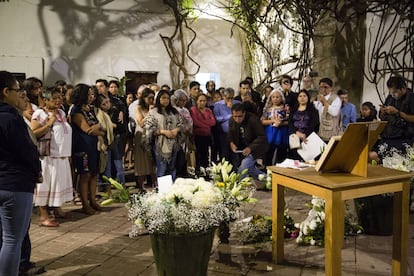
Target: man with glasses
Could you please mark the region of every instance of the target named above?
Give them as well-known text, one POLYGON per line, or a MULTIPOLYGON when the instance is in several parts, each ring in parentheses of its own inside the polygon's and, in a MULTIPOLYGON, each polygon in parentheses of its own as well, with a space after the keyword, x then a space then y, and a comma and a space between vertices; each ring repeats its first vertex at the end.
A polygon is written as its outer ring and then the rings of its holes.
POLYGON ((340 135, 342 133, 341 110, 341 101, 339 97, 333 92, 333 81, 328 78, 322 78, 319 82, 319 93, 317 99, 314 103, 315 108, 318 110, 320 118, 320 126, 318 134, 323 141, 328 142, 332 136, 340 135))
POLYGON ((256 160, 265 158, 268 147, 267 138, 263 127, 258 117, 251 113, 245 111, 244 105, 241 103, 237 103, 232 106, 231 111, 232 116, 230 120, 228 138, 230 142, 230 150, 239 157, 238 173, 241 173, 244 169, 248 169, 248 173, 257 183, 259 175, 264 173, 262 171, 256 168, 256 160))
MULTIPOLYGON (((30 261, 31 253, 31 242, 29 234, 30 223, 22 243, 21 252, 21 258, 19 266, 19 276, 32 275, 38 275, 43 273, 46 271, 44 266, 36 266, 36 263, 30 261)), ((27 109, 27 107, 30 103, 25 90, 21 89, 18 93, 17 109, 22 116, 27 126, 27 130, 32 141, 35 145, 37 143, 37 139, 30 127, 30 121, 24 119, 23 112, 27 109)))

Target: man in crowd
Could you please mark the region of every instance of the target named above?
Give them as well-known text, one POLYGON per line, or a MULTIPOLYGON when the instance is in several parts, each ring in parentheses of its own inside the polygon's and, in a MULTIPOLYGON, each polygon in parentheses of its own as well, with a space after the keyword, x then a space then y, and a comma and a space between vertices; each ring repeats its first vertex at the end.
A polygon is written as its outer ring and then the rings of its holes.
POLYGON ((342 125, 342 129, 345 130, 349 123, 353 123, 356 122, 356 109, 355 105, 349 102, 349 95, 348 91, 344 89, 340 89, 339 91, 338 89, 337 95, 340 97, 342 105, 341 106, 342 125))
POLYGON ((268 148, 267 138, 263 127, 258 117, 253 114, 246 112, 242 103, 236 103, 231 107, 232 116, 230 120, 228 137, 230 142, 230 148, 233 153, 238 155, 241 160, 238 169, 239 173, 248 168, 248 174, 253 177, 255 181, 258 181, 258 176, 264 173, 257 168, 256 167, 256 160, 264 158, 268 148))
POLYGON ((186 104, 186 107, 189 111, 192 106, 196 106, 196 102, 197 98, 200 93, 200 83, 196 81, 191 81, 189 85, 189 99, 186 104))
POLYGON ((341 101, 339 97, 333 92, 333 81, 328 78, 322 78, 319 82, 319 93, 317 97, 317 101, 314 102, 315 108, 318 110, 320 118, 320 126, 318 135, 320 136, 323 141, 328 142, 332 136, 340 135, 342 133, 341 120, 341 101))
POLYGON ((251 82, 250 84, 249 80, 245 79, 239 83, 239 95, 234 98, 234 99, 244 103, 245 109, 245 110, 256 114, 259 118, 261 116, 262 106, 260 96, 254 96, 253 91, 251 87, 251 82))
POLYGON ((414 95, 412 91, 408 89, 404 78, 400 76, 391 76, 387 82, 387 86, 389 91, 389 94, 384 103, 380 108, 380 119, 388 122, 381 136, 381 138, 374 147, 372 152, 370 152, 370 159, 380 162, 385 152, 380 150, 386 145, 390 148, 395 148, 401 152, 405 152, 405 144, 413 145, 414 141, 414 95))

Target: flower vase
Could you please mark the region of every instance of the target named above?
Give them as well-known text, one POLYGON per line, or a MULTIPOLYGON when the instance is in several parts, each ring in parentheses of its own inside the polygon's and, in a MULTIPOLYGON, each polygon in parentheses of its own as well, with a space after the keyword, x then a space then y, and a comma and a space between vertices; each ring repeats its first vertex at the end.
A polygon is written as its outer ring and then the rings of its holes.
POLYGON ((153 253, 155 259, 157 270, 159 276, 203 276, 207 275, 208 264, 214 237, 215 228, 199 233, 177 234, 173 233, 167 234, 150 234, 153 253))
POLYGON ((219 226, 218 232, 220 241, 220 243, 224 243, 228 244, 229 242, 230 232, 230 228, 229 226, 230 222, 228 221, 222 221, 219 226))
POLYGON ((364 233, 371 235, 392 235, 393 227, 393 196, 384 195, 376 195, 373 196, 355 199, 356 208, 359 222, 363 229, 364 233))

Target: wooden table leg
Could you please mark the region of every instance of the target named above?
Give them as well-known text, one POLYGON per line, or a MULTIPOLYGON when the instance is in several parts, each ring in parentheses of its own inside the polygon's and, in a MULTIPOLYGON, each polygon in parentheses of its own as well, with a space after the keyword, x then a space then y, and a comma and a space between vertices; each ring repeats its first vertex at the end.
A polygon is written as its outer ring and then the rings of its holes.
POLYGON ((408 231, 409 209, 409 183, 407 182, 402 184, 403 186, 403 191, 394 193, 393 218, 393 240, 392 263, 392 276, 403 275, 407 275, 407 266, 408 258, 407 254, 408 248, 408 231))
POLYGON ((278 263, 282 263, 284 259, 284 204, 284 187, 276 184, 277 178, 273 173, 272 180, 272 256, 273 262, 278 263))
POLYGON ((341 276, 341 252, 343 243, 344 235, 344 202, 341 197, 341 192, 336 192, 328 191, 327 196, 325 200, 325 276, 341 276))

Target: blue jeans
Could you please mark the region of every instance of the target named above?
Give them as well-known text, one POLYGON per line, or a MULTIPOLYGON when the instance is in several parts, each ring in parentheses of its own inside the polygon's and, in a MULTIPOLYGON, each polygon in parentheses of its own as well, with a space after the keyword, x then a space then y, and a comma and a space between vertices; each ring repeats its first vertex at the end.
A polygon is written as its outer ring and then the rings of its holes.
POLYGON ((122 184, 125 184, 125 175, 122 162, 122 159, 119 159, 120 157, 118 150, 118 147, 114 146, 111 146, 107 153, 107 159, 106 166, 104 174, 105 176, 110 177, 112 176, 111 172, 112 168, 112 160, 114 164, 116 172, 116 180, 122 184))
POLYGON ((248 175, 252 177, 257 180, 258 179, 258 175, 263 174, 263 172, 255 167, 255 163, 256 161, 252 155, 250 154, 248 155, 242 159, 241 163, 238 169, 238 173, 240 173, 245 169, 247 168, 248 170, 248 175))
POLYGON ((21 192, 15 192, 0 190, 0 227, 2 234, 2 239, 0 239, 0 276, 18 275, 20 258, 21 258, 21 248, 23 240, 28 229, 32 212, 33 200, 33 193, 21 192))
POLYGON ((19 269, 25 271, 29 269, 30 268, 31 248, 31 242, 29 234, 30 225, 30 221, 29 224, 29 226, 27 230, 24 238, 22 243, 21 254, 21 258, 20 262, 19 269))
POLYGON ((166 175, 172 175, 173 182, 176 178, 176 163, 177 151, 173 151, 171 158, 169 162, 163 161, 161 157, 159 156, 157 152, 155 152, 155 156, 157 171, 157 177, 165 176, 166 175))

